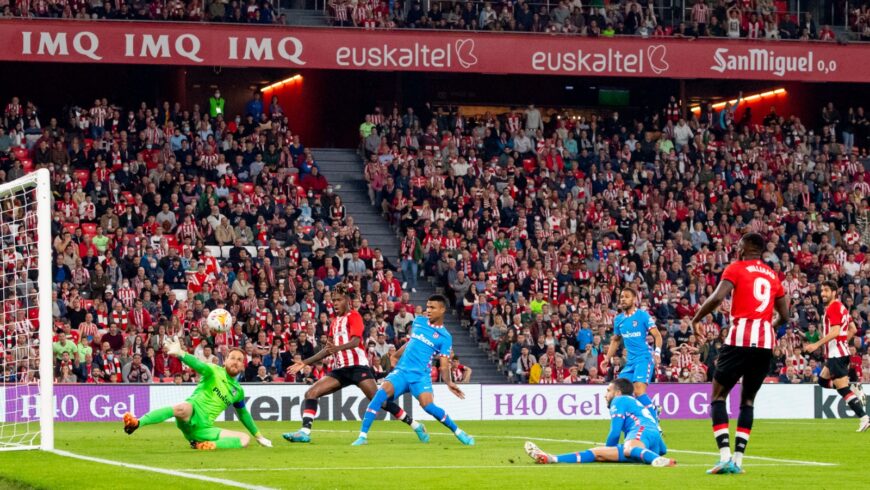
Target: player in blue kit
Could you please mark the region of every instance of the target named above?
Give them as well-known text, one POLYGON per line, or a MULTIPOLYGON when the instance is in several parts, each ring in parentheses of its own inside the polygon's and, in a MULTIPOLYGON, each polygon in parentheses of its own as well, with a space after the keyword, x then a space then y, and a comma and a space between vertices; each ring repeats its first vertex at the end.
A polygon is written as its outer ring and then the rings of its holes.
POLYGON ((533 443, 529 441, 525 443, 525 452, 539 464, 570 463, 614 462, 642 463, 657 467, 675 466, 677 461, 664 457, 667 449, 657 428, 657 422, 651 413, 632 395, 634 387, 629 380, 621 378, 613 381, 608 387, 605 396, 610 411, 611 421, 611 428, 604 447, 597 447, 581 452, 553 455, 544 452, 533 443), (625 433, 623 444, 619 444, 620 436, 625 433))
POLYGON ((647 387, 655 372, 656 366, 660 361, 662 338, 653 318, 647 312, 636 307, 637 299, 637 292, 630 288, 624 288, 621 292, 618 307, 622 312, 614 319, 614 333, 602 365, 605 370, 623 341, 625 347, 627 360, 626 364, 618 374, 618 378, 630 381, 634 387, 634 395, 637 399, 658 423, 658 414, 655 406, 647 393, 647 387), (646 341, 647 335, 652 335, 655 346, 653 351, 646 341))
POLYGON ((445 380, 449 390, 460 399, 464 399, 464 394, 452 380, 450 369, 450 358, 452 346, 452 337, 443 325, 443 319, 447 306, 447 299, 440 295, 432 295, 427 302, 427 317, 418 316, 414 319, 411 329, 410 340, 395 353, 391 360, 395 368, 387 377, 381 387, 370 401, 365 413, 359 438, 351 444, 357 446, 367 444, 367 434, 378 413, 386 401, 396 399, 409 390, 425 411, 452 431, 464 445, 474 445, 474 439, 456 426, 444 410, 433 403, 433 391, 431 379, 431 358, 437 353, 440 357, 441 378, 445 380))

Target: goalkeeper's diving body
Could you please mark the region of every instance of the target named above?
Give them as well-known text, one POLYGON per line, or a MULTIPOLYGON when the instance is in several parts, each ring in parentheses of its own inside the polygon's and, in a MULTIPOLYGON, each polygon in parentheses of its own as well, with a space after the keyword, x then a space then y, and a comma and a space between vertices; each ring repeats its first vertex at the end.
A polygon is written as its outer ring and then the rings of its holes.
POLYGON ((657 422, 646 407, 633 396, 634 387, 631 381, 620 377, 609 384, 605 397, 611 414, 611 429, 605 445, 581 452, 577 452, 560 455, 547 454, 531 442, 525 442, 526 453, 540 464, 567 463, 617 462, 642 463, 657 467, 675 466, 676 461, 665 457, 667 450, 657 427, 657 422), (624 432, 625 436, 623 444, 619 444, 620 437, 624 432))
POLYGON ((244 403, 244 393, 236 378, 244 369, 246 355, 239 349, 234 349, 229 352, 224 363, 224 367, 203 362, 183 350, 180 343, 177 339, 166 340, 167 353, 194 369, 200 376, 200 380, 193 394, 185 401, 175 405, 156 409, 137 419, 130 412, 123 416, 125 433, 131 434, 141 427, 163 422, 171 417, 175 417, 176 425, 194 449, 203 450, 242 448, 247 447, 251 436, 242 432, 221 429, 214 426, 214 421, 230 404, 235 408, 240 420, 247 430, 261 446, 272 447, 272 443, 260 433, 244 403))

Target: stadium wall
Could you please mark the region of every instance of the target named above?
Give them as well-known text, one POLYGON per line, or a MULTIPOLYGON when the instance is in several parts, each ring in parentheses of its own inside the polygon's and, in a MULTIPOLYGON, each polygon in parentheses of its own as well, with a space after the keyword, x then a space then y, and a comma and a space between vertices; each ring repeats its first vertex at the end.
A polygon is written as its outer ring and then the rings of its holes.
MULTIPOLYGON (((466 395, 466 400, 460 400, 451 394, 444 385, 434 385, 437 402, 456 420, 597 420, 609 418, 605 400, 606 385, 488 385, 468 384, 461 386, 466 395)), ((118 422, 127 410, 139 415, 156 408, 174 404, 188 397, 194 387, 190 385, 79 385, 55 385, 55 419, 60 422, 118 422)), ((797 419, 843 418, 854 416, 834 390, 826 390, 814 385, 765 385, 755 402, 755 417, 763 419, 797 419)), ((255 420, 276 421, 299 421, 300 404, 308 387, 304 385, 259 384, 244 386, 248 407, 255 420)), ((649 389, 655 402, 663 407, 663 419, 703 419, 708 415, 710 384, 652 384, 649 389)), ((0 422, 35 422, 38 418, 38 393, 35 386, 8 386, 0 391, 0 406, 7 408, 0 412, 0 422)), ((349 388, 321 399, 317 420, 350 421, 360 420, 368 403, 357 388, 349 388)), ((416 419, 432 420, 409 395, 404 395, 399 404, 416 419)), ((738 407, 738 393, 729 398, 729 413, 736 415, 738 407)), ((234 409, 229 409, 219 420, 235 420, 234 409)))

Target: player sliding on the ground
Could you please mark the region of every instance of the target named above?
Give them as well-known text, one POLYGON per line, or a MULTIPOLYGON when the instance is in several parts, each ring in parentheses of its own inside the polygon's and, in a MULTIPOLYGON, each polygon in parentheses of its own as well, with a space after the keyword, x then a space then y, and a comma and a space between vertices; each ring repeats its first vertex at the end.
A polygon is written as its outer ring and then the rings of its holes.
POLYGON ((676 461, 665 457, 667 449, 657 429, 657 422, 648 409, 633 396, 634 387, 628 379, 615 379, 608 387, 605 397, 610 410, 611 428, 604 447, 597 447, 581 452, 577 452, 560 455, 553 455, 544 452, 530 441, 525 443, 525 452, 539 464, 568 463, 619 462, 650 464, 655 467, 666 467, 676 465, 676 461), (624 443, 619 445, 620 435, 625 434, 624 443))
MULTIPOLYGON (((302 407, 302 428, 296 432, 283 434, 283 438, 290 442, 310 443, 312 426, 318 405, 318 398, 338 391, 349 385, 356 385, 370 401, 378 390, 373 372, 364 349, 361 345, 364 332, 363 320, 359 313, 351 308, 353 293, 345 284, 338 284, 331 293, 336 315, 331 322, 329 334, 331 342, 323 349, 311 357, 295 364, 289 370, 291 374, 297 373, 307 365, 312 365, 331 355, 334 360, 334 368, 306 391, 302 407)), ((415 421, 393 401, 387 401, 382 407, 397 419, 401 420, 412 427, 422 442, 429 442, 429 437, 423 425, 415 421)))
POLYGON ((167 339, 166 344, 168 354, 177 358, 200 374, 200 380, 193 394, 184 402, 154 410, 137 419, 132 413, 126 413, 123 418, 125 433, 131 434, 141 427, 163 422, 171 417, 175 417, 177 426, 194 449, 205 450, 240 448, 247 447, 251 437, 244 433, 217 428, 213 421, 231 405, 235 408, 242 424, 261 446, 272 447, 272 443, 259 432, 250 414, 245 407, 244 393, 236 378, 244 370, 245 354, 241 349, 231 349, 225 360, 224 367, 203 362, 185 352, 177 339, 167 339))
POLYGON ((450 359, 452 344, 452 337, 443 325, 443 319, 447 306, 447 301, 443 296, 435 294, 427 300, 427 318, 419 315, 414 319, 411 329, 410 340, 397 351, 392 360, 395 368, 388 376, 367 407, 358 439, 351 444, 357 446, 367 444, 367 434, 379 410, 388 399, 394 400, 409 390, 424 410, 452 431, 464 445, 474 445, 474 439, 456 426, 444 410, 433 403, 433 391, 431 377, 431 359, 436 352, 440 357, 441 376, 451 393, 464 400, 464 394, 452 380, 450 369, 450 359))
POLYGON ((602 363, 602 368, 606 369, 612 358, 618 350, 620 342, 624 342, 627 353, 627 361, 624 367, 618 372, 618 377, 630 381, 634 387, 634 395, 641 404, 646 408, 658 424, 658 411, 647 394, 647 386, 655 372, 656 366, 660 361, 662 342, 661 334, 655 324, 655 320, 645 311, 636 307, 638 296, 636 291, 631 288, 625 288, 621 291, 618 305, 621 312, 614 320, 614 332, 606 355, 602 363), (652 335, 655 346, 652 352, 646 340, 647 335, 652 335))
POLYGON ((808 345, 806 349, 808 355, 824 345, 826 362, 818 378, 818 384, 824 388, 834 388, 860 419, 858 432, 863 432, 870 428, 870 418, 866 413, 865 405, 866 401, 865 396, 860 384, 856 383, 850 387, 848 375, 850 354, 848 344, 849 338, 854 335, 857 330, 847 309, 838 299, 838 284, 833 281, 824 281, 821 286, 821 297, 826 306, 823 324, 823 337, 816 342, 808 345))
POLYGON ((738 244, 737 252, 740 259, 726 267, 715 291, 705 302, 693 318, 694 332, 704 342, 704 337, 700 322, 731 294, 730 326, 719 356, 713 378, 711 413, 714 436, 720 451, 720 461, 706 473, 711 474, 728 474, 743 473, 742 462, 754 419, 754 400, 769 370, 778 327, 788 321, 788 301, 782 285, 774 271, 761 260, 762 254, 765 250, 765 239, 757 233, 748 233, 742 237, 738 244), (740 408, 735 439, 735 450, 732 458, 729 437, 729 417, 726 405, 726 400, 731 390, 742 377, 740 408), (778 318, 773 319, 774 307, 778 318))

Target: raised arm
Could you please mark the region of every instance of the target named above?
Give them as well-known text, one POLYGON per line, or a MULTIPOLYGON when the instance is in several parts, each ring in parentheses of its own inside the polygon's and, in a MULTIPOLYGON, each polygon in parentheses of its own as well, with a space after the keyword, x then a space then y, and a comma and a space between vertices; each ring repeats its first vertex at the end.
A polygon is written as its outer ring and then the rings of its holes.
POLYGON ((210 374, 210 365, 201 361, 200 360, 184 351, 177 337, 167 337, 164 344, 167 349, 167 354, 171 356, 175 357, 201 375, 205 375, 210 374))

